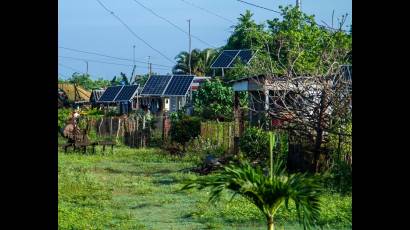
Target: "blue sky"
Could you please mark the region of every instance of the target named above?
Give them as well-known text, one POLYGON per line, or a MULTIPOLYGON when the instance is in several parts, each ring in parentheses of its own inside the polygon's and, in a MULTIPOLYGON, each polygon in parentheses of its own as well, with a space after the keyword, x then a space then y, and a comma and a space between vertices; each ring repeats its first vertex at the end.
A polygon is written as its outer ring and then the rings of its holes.
MULTIPOLYGON (((153 71, 162 74, 170 72, 173 64, 132 35, 123 25, 100 6, 96 0, 58 0, 58 42, 59 46, 129 59, 133 58, 133 45, 135 45, 136 61, 147 62, 149 55, 153 66, 153 71)), ((169 20, 187 31, 188 27, 187 19, 191 19, 191 34, 212 45, 218 47, 225 44, 231 30, 232 22, 220 18, 184 2, 189 2, 213 12, 235 22, 246 9, 253 11, 255 21, 259 23, 279 16, 277 13, 253 7, 234 0, 136 0, 152 10, 159 15, 169 20)), ((172 59, 181 51, 188 50, 188 36, 140 6, 133 0, 100 0, 106 7, 113 11, 139 36, 166 56, 172 59)), ((65 50, 59 48, 58 69, 59 75, 62 79, 71 76, 73 72, 86 72, 86 63, 82 60, 72 59, 76 58, 88 60, 88 70, 93 79, 100 77, 107 79, 112 79, 114 75, 124 72, 129 76, 132 70, 132 61, 120 60, 65 50), (121 65, 107 64, 114 63, 121 65)), ((302 0, 302 10, 306 13, 315 15, 318 22, 323 21, 330 25, 333 11, 336 18, 348 12, 348 17, 345 25, 350 26, 352 19, 352 0, 302 0)), ((279 5, 285 5, 294 4, 296 0, 248 0, 246 1, 272 9, 277 10, 279 5)), ((148 66, 143 63, 137 63, 136 74, 147 74, 148 66)), ((193 38, 191 47, 201 49, 209 47, 193 38)))

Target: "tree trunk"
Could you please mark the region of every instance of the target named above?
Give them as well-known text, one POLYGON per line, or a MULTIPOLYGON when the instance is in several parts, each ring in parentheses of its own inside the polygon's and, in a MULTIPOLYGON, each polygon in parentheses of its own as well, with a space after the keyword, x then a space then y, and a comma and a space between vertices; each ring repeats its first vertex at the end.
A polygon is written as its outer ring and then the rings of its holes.
POLYGON ((270 230, 274 230, 275 228, 274 229, 273 217, 267 217, 268 227, 267 229, 270 230))
POLYGON ((318 118, 317 122, 316 133, 316 137, 314 151, 314 171, 317 172, 319 171, 319 160, 322 142, 323 142, 323 132, 324 114, 327 107, 326 106, 326 92, 324 89, 322 92, 320 103, 318 118))

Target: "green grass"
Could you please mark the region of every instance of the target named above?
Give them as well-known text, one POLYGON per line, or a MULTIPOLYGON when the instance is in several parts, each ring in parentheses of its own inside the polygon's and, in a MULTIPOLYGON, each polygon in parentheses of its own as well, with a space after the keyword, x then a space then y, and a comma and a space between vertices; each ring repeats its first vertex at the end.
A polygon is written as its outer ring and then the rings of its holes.
MULTIPOLYGON (((266 229, 265 222, 258 210, 251 204, 239 196, 229 203, 227 196, 215 205, 207 202, 208 196, 207 191, 178 191, 182 186, 182 181, 188 178, 194 178, 198 176, 183 169, 195 166, 190 158, 184 158, 172 157, 157 149, 130 149, 124 146, 115 149, 114 154, 107 154, 83 155, 79 153, 59 153, 59 180, 58 184, 59 200, 58 214, 59 222, 59 229, 201 229, 266 229)), ((326 229, 351 229, 351 196, 341 196, 337 194, 327 194, 322 197, 323 202, 322 215, 320 223, 326 229)), ((295 208, 291 208, 290 212, 280 210, 276 219, 280 229, 302 229, 296 222, 295 208)))

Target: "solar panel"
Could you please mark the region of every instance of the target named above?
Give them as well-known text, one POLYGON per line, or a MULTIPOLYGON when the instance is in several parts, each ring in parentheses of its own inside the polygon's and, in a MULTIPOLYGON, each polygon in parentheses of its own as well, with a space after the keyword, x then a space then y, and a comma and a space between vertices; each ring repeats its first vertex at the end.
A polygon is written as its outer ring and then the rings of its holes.
POLYGON ((173 75, 173 76, 165 92, 164 91, 164 96, 185 96, 194 78, 194 76, 190 75, 189 76, 185 75, 173 75))
POLYGON ((238 54, 239 50, 224 50, 218 57, 211 66, 211 68, 227 68, 232 61, 235 57, 238 54))
POLYGON ((154 76, 151 76, 146 83, 141 93, 141 95, 158 95, 156 96, 162 95, 167 85, 171 78, 171 76, 167 75, 162 75, 164 76, 158 75, 154 76))
MULTIPOLYGON (((235 59, 240 59, 242 63, 247 64, 249 62, 253 55, 252 54, 252 50, 240 50, 240 51, 235 59)), ((229 67, 233 67, 235 63, 235 61, 233 61, 229 66, 229 67)))
POLYGON ((135 94, 137 93, 138 85, 130 85, 128 86, 124 86, 118 95, 115 99, 115 101, 130 101, 135 94))
POLYGON ((117 95, 120 91, 123 86, 111 86, 113 87, 108 87, 105 91, 101 96, 98 101, 103 102, 110 102, 114 100, 117 95))

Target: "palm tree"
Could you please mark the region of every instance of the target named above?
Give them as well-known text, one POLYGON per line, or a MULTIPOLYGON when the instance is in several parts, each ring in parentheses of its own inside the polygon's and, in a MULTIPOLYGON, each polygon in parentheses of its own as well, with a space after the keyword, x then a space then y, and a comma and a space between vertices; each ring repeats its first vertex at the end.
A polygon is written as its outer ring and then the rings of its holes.
POLYGON ((202 74, 198 76, 211 75, 211 71, 210 67, 215 58, 217 54, 216 50, 211 48, 207 48, 207 49, 202 50, 200 54, 200 58, 198 62, 199 69, 202 74))
MULTIPOLYGON (((191 73, 198 76, 204 76, 205 74, 209 74, 210 70, 210 65, 216 54, 215 50, 210 48, 202 50, 196 49, 191 51, 191 73)), ((182 51, 174 58, 177 60, 177 64, 173 68, 173 73, 182 74, 190 74, 189 65, 189 52, 182 51)))
POLYGON ((233 165, 227 166, 220 172, 210 176, 188 181, 182 189, 187 189, 196 188, 200 190, 209 187, 211 188, 210 201, 215 201, 220 198, 222 191, 229 190, 233 193, 232 197, 238 194, 244 197, 254 204, 263 213, 267 220, 268 230, 274 230, 274 217, 278 209, 284 204, 287 209, 289 200, 293 200, 296 206, 299 222, 303 225, 305 229, 313 226, 318 219, 320 212, 319 197, 321 190, 316 178, 312 177, 308 177, 304 174, 297 173, 297 174, 286 175, 283 165, 279 160, 273 165, 271 177, 265 176, 260 168, 254 168, 248 163, 242 163, 238 165, 233 165))

